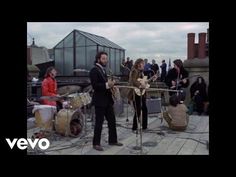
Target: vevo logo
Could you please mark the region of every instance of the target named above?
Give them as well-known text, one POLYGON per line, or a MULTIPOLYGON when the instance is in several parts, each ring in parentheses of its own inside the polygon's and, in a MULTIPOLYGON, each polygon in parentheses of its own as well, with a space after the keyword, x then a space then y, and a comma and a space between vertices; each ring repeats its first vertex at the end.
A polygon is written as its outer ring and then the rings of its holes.
POLYGON ((49 148, 50 144, 49 140, 45 138, 39 139, 34 139, 34 140, 27 138, 29 139, 21 138, 20 139, 14 138, 12 142, 10 139, 6 138, 6 141, 12 150, 16 143, 17 145, 17 147, 22 150, 26 149, 29 145, 33 150, 38 143, 38 147, 42 150, 45 150, 49 148))

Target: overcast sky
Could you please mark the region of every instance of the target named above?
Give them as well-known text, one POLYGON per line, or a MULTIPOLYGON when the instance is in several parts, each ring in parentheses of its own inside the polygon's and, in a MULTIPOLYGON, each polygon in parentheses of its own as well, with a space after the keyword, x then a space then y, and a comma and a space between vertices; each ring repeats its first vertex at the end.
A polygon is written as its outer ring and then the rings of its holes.
POLYGON ((150 62, 153 59, 155 59, 159 65, 162 59, 168 60, 170 57, 173 62, 174 59, 179 58, 185 61, 187 54, 187 33, 192 32, 196 34, 195 42, 198 42, 198 33, 203 32, 207 32, 207 28, 209 28, 209 22, 186 22, 182 23, 178 22, 151 22, 153 23, 145 22, 133 22, 118 23, 116 22, 111 23, 107 22, 100 23, 96 22, 75 22, 71 23, 47 22, 31 22, 27 24, 27 43, 29 46, 32 42, 32 37, 34 37, 36 45, 40 46, 44 46, 47 48, 52 48, 61 40, 73 30, 76 29, 102 36, 108 39, 126 49, 125 56, 135 60, 140 57, 143 58, 148 58, 150 62))

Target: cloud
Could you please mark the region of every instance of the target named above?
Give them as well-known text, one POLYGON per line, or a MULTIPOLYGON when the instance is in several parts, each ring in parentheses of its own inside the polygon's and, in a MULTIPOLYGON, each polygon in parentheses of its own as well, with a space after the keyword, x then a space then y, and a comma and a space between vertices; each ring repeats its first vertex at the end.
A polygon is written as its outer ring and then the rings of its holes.
POLYGON ((207 22, 137 22, 114 22, 110 23, 106 22, 82 22, 63 23, 57 22, 28 22, 27 25, 27 44, 31 44, 32 40, 29 35, 35 38, 36 45, 43 46, 48 48, 52 48, 74 29, 82 30, 83 31, 102 36, 112 41, 117 44, 126 49, 126 58, 128 55, 131 59, 144 58, 148 58, 150 62, 152 59, 156 59, 159 64, 162 59, 166 59, 171 58, 171 59, 180 58, 183 60, 186 59, 187 53, 187 33, 193 32, 196 33, 196 37, 195 41, 198 42, 198 33, 202 32, 206 32, 209 27, 209 23, 207 22))

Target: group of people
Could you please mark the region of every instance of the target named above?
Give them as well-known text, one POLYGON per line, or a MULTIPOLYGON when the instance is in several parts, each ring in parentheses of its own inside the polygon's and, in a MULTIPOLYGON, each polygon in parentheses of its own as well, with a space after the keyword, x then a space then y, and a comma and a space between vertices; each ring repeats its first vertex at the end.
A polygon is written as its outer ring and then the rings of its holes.
MULTIPOLYGON (((93 143, 93 148, 99 151, 104 151, 100 143, 101 139, 102 123, 103 125, 104 118, 106 118, 108 125, 108 132, 109 134, 108 139, 108 143, 111 145, 122 146, 122 143, 119 143, 117 139, 116 124, 115 116, 114 112, 113 107, 114 102, 112 98, 112 94, 111 89, 115 86, 115 81, 108 79, 106 72, 104 68, 107 64, 108 60, 108 55, 104 52, 99 52, 96 56, 95 65, 90 72, 90 78, 92 86, 94 90, 93 101, 94 106, 95 104, 95 125, 93 143)), ((148 127, 148 112, 146 102, 146 92, 140 95, 135 92, 134 89, 130 89, 128 96, 129 101, 133 104, 134 109, 134 113, 132 129, 134 132, 141 128, 145 131, 148 127), (142 119, 140 117, 142 114, 142 119), (137 127, 139 125, 142 127, 137 127)), ((187 108, 182 102, 181 104, 180 97, 176 95, 172 95, 170 98, 171 105, 169 106, 168 111, 169 119, 166 119, 167 122, 172 129, 181 131, 186 129, 188 121, 187 108)), ((144 73, 145 61, 139 57, 135 62, 130 71, 129 76, 129 82, 130 86, 133 86, 142 90, 146 88, 146 82, 141 82, 137 79, 141 79, 144 77, 144 73)), ((181 72, 181 78, 182 76, 183 68, 176 64, 176 68, 173 69, 173 73, 176 72, 176 74, 179 78, 181 72)), ((170 82, 172 86, 176 86, 176 83, 173 77, 173 82, 170 82)), ((153 76, 153 80, 157 80, 157 76, 153 76)), ((174 63, 178 63, 176 60, 174 63)), ((182 81, 185 83, 186 81, 182 81)))
MULTIPOLYGON (((116 120, 113 107, 114 101, 112 95, 112 90, 115 85, 115 81, 108 78, 105 68, 108 62, 108 54, 105 52, 98 52, 95 58, 94 66, 90 71, 89 76, 94 92, 93 91, 92 103, 95 107, 95 123, 93 141, 93 148, 99 151, 103 151, 103 147, 101 145, 101 135, 104 119, 106 118, 108 125, 108 141, 109 145, 118 146, 122 146, 122 143, 118 142, 116 126, 116 120)), ((170 92, 170 104, 168 107, 167 116, 163 116, 171 129, 181 131, 186 129, 188 122, 188 109, 183 103, 185 97, 185 93, 175 92, 170 92)), ((146 102, 146 92, 142 95, 137 94, 134 89, 130 89, 128 96, 130 103, 132 103, 135 110, 133 120, 132 130, 137 131, 140 121, 141 110, 142 112, 142 129, 145 130, 148 128, 148 112, 146 102)), ((171 90, 180 90, 185 87, 187 87, 189 83, 188 78, 188 73, 184 68, 181 60, 178 59, 174 61, 174 68, 169 71, 167 75, 164 71, 164 80, 171 90)), ((147 60, 140 59, 139 57, 132 66, 132 62, 128 59, 127 62, 123 64, 130 69, 129 76, 129 82, 130 86, 133 86, 142 90, 146 88, 147 83, 138 81, 138 79, 142 79, 148 69, 145 68, 147 60)), ((47 71, 44 79, 42 83, 42 96, 57 96, 57 86, 55 78, 56 76, 56 68, 50 67, 47 71)), ((202 101, 206 100, 204 91, 205 89, 204 78, 199 77, 196 83, 191 86, 191 95, 198 103, 202 103, 196 108, 201 112, 203 108, 202 101)), ((61 103, 59 102, 43 100, 43 104, 48 104, 61 108, 61 103)), ((159 68, 154 59, 151 66, 153 72, 158 74, 159 68)), ((166 65, 164 60, 161 67, 166 72, 166 65)), ((151 79, 154 81, 158 78, 155 76, 151 79)))
MULTIPOLYGON (((177 92, 170 92, 170 104, 168 108, 167 115, 169 115, 164 117, 168 124, 171 129, 181 131, 186 129, 188 121, 188 111, 187 107, 183 103, 185 96, 177 92)), ((148 121, 148 112, 146 104, 146 92, 142 95, 137 95, 132 88, 128 95, 129 100, 132 100, 135 112, 134 114, 132 130, 134 131, 137 130, 137 123, 142 122, 142 128, 143 130, 147 129, 148 121), (142 121, 140 119, 140 114, 142 110, 142 121)), ((169 87, 174 90, 178 87, 178 91, 182 87, 187 87, 188 81, 186 78, 188 75, 187 71, 183 67, 181 60, 174 60, 174 68, 169 71, 168 73, 166 82, 169 87), (177 83, 177 78, 183 79, 179 85, 177 83)), ((138 78, 143 78, 145 70, 145 60, 141 59, 137 59, 130 73, 129 80, 130 85, 138 88, 145 89, 146 84, 138 81, 138 78)), ((152 79, 157 80, 157 76, 152 79)))
MULTIPOLYGON (((165 82, 167 86, 171 89, 179 90, 182 91, 178 94, 179 99, 182 104, 185 99, 186 95, 186 89, 189 85, 190 84, 189 79, 189 74, 187 70, 183 67, 183 62, 179 59, 178 59, 174 61, 174 68, 168 71, 165 82)), ((190 87, 190 96, 192 105, 191 112, 195 111, 200 115, 204 113, 208 114, 208 98, 207 89, 208 91, 204 78, 201 76, 197 76, 196 79, 190 87)), ((170 92, 170 96, 171 95, 175 94, 172 92, 170 92)))
POLYGON ((130 59, 128 56, 126 62, 125 59, 123 59, 120 67, 121 74, 125 77, 125 80, 128 80, 129 73, 131 69, 133 66, 133 60, 130 60, 130 59))
POLYGON ((153 58, 152 63, 153 64, 148 63, 148 59, 144 59, 144 75, 148 76, 148 78, 152 77, 153 75, 157 74, 160 79, 161 82, 165 82, 165 80, 167 73, 167 66, 164 59, 163 61, 162 59, 162 64, 161 64, 159 68, 159 66, 153 58), (160 71, 161 68, 161 73, 160 71))
MULTIPOLYGON (((144 67, 143 71, 145 76, 149 76, 147 77, 149 78, 157 74, 160 79, 161 82, 164 82, 167 74, 167 66, 164 59, 163 61, 162 59, 162 63, 159 68, 159 66, 153 58, 152 63, 150 63, 149 64, 148 59, 144 59, 144 67), (160 71, 161 68, 161 73, 160 71)), ((128 58, 127 56, 127 60, 123 59, 121 65, 121 74, 125 76, 129 76, 129 74, 133 66, 133 60, 130 60, 129 56, 128 58)))

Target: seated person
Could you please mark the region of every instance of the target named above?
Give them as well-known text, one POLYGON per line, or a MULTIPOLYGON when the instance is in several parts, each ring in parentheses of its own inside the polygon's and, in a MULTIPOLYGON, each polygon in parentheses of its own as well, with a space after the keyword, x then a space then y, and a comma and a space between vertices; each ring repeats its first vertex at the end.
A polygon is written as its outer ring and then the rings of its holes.
POLYGON ((195 106, 194 111, 196 110, 200 116, 203 112, 207 112, 206 111, 206 110, 204 111, 204 107, 205 107, 207 100, 206 84, 204 79, 202 78, 204 77, 198 77, 195 82, 191 85, 190 90, 191 98, 194 103, 195 106))
POLYGON ((204 111, 206 115, 209 115, 209 86, 208 84, 207 91, 207 97, 206 101, 204 105, 204 111))
POLYGON ((163 116, 164 118, 168 124, 170 129, 178 131, 184 131, 187 127, 189 119, 189 117, 187 113, 188 109, 187 108, 184 104, 180 104, 180 101, 177 95, 172 95, 169 100, 170 104, 168 107, 167 111, 163 116))
MULTIPOLYGON (((42 96, 59 96, 59 94, 57 94, 57 83, 55 78, 57 73, 56 69, 53 67, 49 67, 46 72, 45 77, 42 83, 42 96)), ((42 99, 42 104, 54 106, 56 106, 58 111, 61 109, 62 109, 62 105, 61 101, 52 101, 45 99, 43 101, 42 99)))

